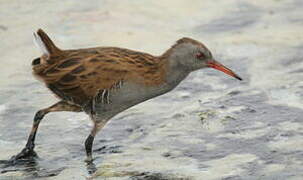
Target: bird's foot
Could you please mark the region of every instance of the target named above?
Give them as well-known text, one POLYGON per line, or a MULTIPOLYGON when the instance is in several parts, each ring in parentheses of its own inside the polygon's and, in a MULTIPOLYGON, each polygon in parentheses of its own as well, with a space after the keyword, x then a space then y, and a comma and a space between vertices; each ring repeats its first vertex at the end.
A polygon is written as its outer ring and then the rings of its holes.
POLYGON ((33 159, 33 158, 37 157, 37 153, 35 152, 33 148, 25 147, 21 152, 16 155, 11 157, 9 161, 13 163, 14 164, 18 162, 18 161, 29 160, 33 159))
POLYGON ((36 157, 38 157, 36 153, 33 149, 28 148, 24 148, 21 152, 7 160, 0 160, 0 168, 4 168, 13 166, 18 165, 22 165, 32 163, 36 161, 36 157))
POLYGON ((96 165, 93 163, 93 159, 90 161, 86 161, 86 166, 88 173, 88 174, 92 175, 93 174, 97 171, 96 165))

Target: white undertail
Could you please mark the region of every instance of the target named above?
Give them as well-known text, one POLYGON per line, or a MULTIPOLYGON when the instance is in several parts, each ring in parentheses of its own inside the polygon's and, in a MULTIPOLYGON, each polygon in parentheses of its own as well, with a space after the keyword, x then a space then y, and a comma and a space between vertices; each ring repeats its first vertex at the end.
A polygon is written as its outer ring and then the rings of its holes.
POLYGON ((33 33, 34 37, 34 42, 39 49, 40 49, 43 54, 44 55, 49 56, 50 54, 50 53, 47 49, 45 44, 42 40, 40 36, 35 32, 33 33))

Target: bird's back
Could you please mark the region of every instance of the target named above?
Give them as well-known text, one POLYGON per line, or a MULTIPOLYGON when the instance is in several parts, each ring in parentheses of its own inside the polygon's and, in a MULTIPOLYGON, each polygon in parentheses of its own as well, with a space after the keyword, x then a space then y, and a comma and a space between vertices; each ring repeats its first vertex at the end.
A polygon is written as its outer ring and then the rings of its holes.
POLYGON ((165 69, 161 62, 161 59, 148 54, 126 49, 110 47, 97 47, 99 48, 94 48, 71 50, 57 50, 52 54, 45 54, 32 61, 33 69, 33 73, 36 77, 44 82, 48 88, 60 98, 67 101, 83 106, 99 94, 113 89, 120 88, 123 83, 128 82, 143 84, 147 86, 155 86, 162 83, 164 80, 165 69))

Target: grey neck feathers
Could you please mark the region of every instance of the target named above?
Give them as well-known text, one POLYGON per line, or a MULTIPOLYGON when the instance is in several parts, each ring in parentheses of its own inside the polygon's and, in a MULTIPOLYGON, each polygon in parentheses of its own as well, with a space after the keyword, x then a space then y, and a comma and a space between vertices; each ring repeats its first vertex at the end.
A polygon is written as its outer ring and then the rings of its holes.
POLYGON ((173 88, 178 85, 181 81, 185 79, 191 71, 186 68, 180 64, 178 60, 174 59, 178 57, 171 56, 169 57, 167 57, 167 67, 166 80, 167 84, 173 88))
POLYGON ((186 59, 189 59, 191 54, 192 49, 195 49, 192 44, 187 43, 183 44, 178 44, 178 43, 174 45, 164 53, 164 54, 160 57, 166 61, 167 69, 166 80, 167 84, 173 88, 174 87, 178 85, 181 81, 187 77, 189 73, 193 71, 189 65, 188 67, 186 63, 184 63, 186 59))

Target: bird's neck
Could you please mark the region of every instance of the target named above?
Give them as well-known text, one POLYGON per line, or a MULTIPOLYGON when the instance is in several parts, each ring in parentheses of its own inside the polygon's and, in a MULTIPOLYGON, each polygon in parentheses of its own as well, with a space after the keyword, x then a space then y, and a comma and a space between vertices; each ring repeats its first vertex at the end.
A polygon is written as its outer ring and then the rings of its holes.
POLYGON ((166 76, 166 84, 172 88, 176 87, 179 83, 187 77, 191 71, 185 68, 179 64, 176 60, 174 56, 167 55, 169 56, 162 56, 162 60, 165 62, 166 70, 165 76, 166 76))

